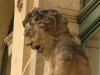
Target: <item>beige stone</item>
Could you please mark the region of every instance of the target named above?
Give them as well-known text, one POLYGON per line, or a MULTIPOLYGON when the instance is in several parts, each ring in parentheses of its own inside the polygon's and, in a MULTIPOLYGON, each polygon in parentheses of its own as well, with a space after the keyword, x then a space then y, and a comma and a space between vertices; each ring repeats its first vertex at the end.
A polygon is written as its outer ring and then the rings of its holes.
POLYGON ((79 34, 79 27, 78 23, 76 23, 68 22, 68 27, 71 33, 75 34, 79 34))
POLYGON ((38 7, 39 5, 39 0, 34 0, 33 8, 34 7, 38 7))
POLYGON ((77 23, 77 16, 65 14, 64 16, 62 13, 62 16, 67 18, 68 20, 68 22, 71 22, 74 23, 72 22, 77 23))
MULTIPOLYGON (((33 54, 34 54, 34 55, 30 62, 29 67, 29 75, 36 75, 36 58, 37 54, 36 56, 37 52, 33 52, 36 50, 31 49, 30 52, 30 59, 33 54)), ((40 63, 40 62, 39 61, 39 63, 40 63)), ((38 72, 38 71, 37 70, 37 72, 38 72)))
POLYGON ((44 5, 40 4, 37 6, 40 8, 44 8, 44 5))
POLYGON ((92 39, 90 40, 86 43, 87 48, 88 47, 99 48, 99 44, 98 39, 92 39))
POLYGON ((89 62, 91 71, 91 75, 98 75, 99 69, 98 71, 99 65, 98 67, 99 63, 99 57, 98 59, 99 55, 99 49, 91 47, 86 47, 85 50, 87 55, 89 59, 89 62))
POLYGON ((69 22, 73 22, 77 23, 77 17, 78 11, 69 10, 65 9, 58 8, 50 7, 39 4, 39 8, 50 9, 56 9, 57 10, 62 13, 62 16, 67 17, 67 18, 69 22), (60 11, 60 10, 61 10, 62 11, 60 11))
POLYGON ((45 9, 54 9, 61 13, 61 14, 66 15, 77 16, 79 13, 79 11, 77 11, 66 9, 58 8, 56 7, 44 6, 45 9))
MULTIPOLYGON (((36 60, 36 66, 35 71, 35 75, 43 75, 44 71, 45 63, 45 59, 43 55, 41 54, 43 53, 38 53, 37 51, 36 60)), ((47 64, 47 66, 48 66, 48 65, 47 64)))
POLYGON ((9 57, 12 53, 12 48, 13 40, 12 42, 13 38, 13 32, 11 32, 4 40, 5 42, 8 46, 8 55, 9 57))
POLYGON ((72 34, 76 42, 80 45, 81 45, 81 40, 80 40, 78 35, 72 34))
POLYGON ((17 1, 18 0, 15 0, 15 9, 14 22, 14 26, 13 37, 13 41, 12 54, 11 68, 11 75, 21 75, 22 73, 22 63, 23 61, 22 62, 23 58, 24 42, 24 38, 23 33, 24 29, 22 25, 22 21, 24 17, 26 14, 26 0, 23 1, 23 7, 20 13, 19 11, 18 11, 16 6, 17 4, 16 5, 17 1))
POLYGON ((99 49, 99 45, 100 41, 99 43, 100 39, 100 29, 96 34, 87 41, 85 45, 88 47, 96 48, 99 49))
POLYGON ((98 75, 99 71, 99 68, 98 70, 99 66, 99 56, 100 58, 99 54, 100 50, 99 52, 100 48, 99 50, 100 44, 100 29, 96 34, 91 37, 85 44, 85 50, 87 55, 89 59, 90 66, 91 70, 91 75, 98 75))
POLYGON ((34 0, 29 0, 27 1, 26 10, 26 14, 33 9, 33 6, 34 0))
POLYGON ((80 8, 80 0, 74 0, 76 1, 70 0, 39 0, 39 3, 47 6, 57 7, 60 8, 74 10, 78 10, 79 12, 80 8))
MULTIPOLYGON (((23 57, 22 66, 22 72, 23 72, 26 65, 29 60, 31 54, 30 53, 31 50, 30 47, 27 47, 24 45, 23 57)), ((24 75, 29 75, 30 69, 29 64, 26 69, 25 68, 25 72, 24 75)))

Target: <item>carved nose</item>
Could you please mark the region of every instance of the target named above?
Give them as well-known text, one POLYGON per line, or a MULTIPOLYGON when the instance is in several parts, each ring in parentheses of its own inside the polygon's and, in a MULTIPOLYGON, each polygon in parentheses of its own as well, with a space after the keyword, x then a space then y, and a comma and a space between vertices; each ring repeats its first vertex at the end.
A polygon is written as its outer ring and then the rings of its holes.
POLYGON ((30 46, 32 43, 32 41, 28 41, 25 43, 26 46, 30 46))

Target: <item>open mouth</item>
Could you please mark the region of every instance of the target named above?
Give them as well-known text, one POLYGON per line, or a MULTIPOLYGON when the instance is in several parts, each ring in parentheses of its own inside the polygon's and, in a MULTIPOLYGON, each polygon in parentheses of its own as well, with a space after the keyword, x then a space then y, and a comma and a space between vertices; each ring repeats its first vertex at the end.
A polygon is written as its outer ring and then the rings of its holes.
POLYGON ((31 44, 31 47, 33 50, 37 50, 38 52, 42 52, 42 47, 41 46, 36 44, 35 42, 32 46, 31 44))
POLYGON ((39 50, 40 48, 40 46, 36 46, 36 49, 39 50))

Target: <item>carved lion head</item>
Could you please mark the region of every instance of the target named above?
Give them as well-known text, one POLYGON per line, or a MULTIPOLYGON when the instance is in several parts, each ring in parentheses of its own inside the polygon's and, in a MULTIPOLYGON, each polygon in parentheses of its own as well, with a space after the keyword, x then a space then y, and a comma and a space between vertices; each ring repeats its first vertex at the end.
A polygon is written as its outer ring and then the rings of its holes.
POLYGON ((30 12, 29 12, 25 18, 22 23, 25 28, 24 33, 25 38, 26 36, 26 45, 31 45, 31 46, 32 49, 36 49, 41 52, 44 50, 41 50, 45 48, 44 47, 46 48, 44 49, 51 48, 57 43, 54 41, 58 41, 64 38, 68 35, 70 34, 68 29, 67 26, 68 22, 66 18, 62 18, 61 14, 59 13, 55 10, 51 9, 46 9, 48 10, 36 8, 34 9, 30 12))

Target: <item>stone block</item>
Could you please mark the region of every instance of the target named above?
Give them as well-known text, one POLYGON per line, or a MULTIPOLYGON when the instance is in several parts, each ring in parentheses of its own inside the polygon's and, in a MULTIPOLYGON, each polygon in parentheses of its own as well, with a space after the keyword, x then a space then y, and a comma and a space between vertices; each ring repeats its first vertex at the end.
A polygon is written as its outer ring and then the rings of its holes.
POLYGON ((80 0, 73 0, 75 1, 71 0, 39 0, 39 3, 44 5, 49 6, 61 8, 73 10, 78 10, 79 12, 80 8, 80 0))
POLYGON ((68 27, 71 33, 75 34, 79 34, 79 25, 76 23, 68 22, 68 27))
POLYGON ((87 47, 98 48, 99 48, 99 40, 95 38, 93 38, 89 40, 86 44, 87 47))
MULTIPOLYGON (((98 71, 99 65, 99 49, 91 47, 86 47, 85 49, 86 53, 87 57, 88 55, 89 61, 91 72, 92 75, 98 75, 99 69, 98 71)), ((93 42, 92 41, 92 43, 93 43, 93 42)))
POLYGON ((81 45, 81 41, 78 36, 79 35, 72 34, 76 42, 80 45, 81 45))
POLYGON ((54 9, 58 11, 60 13, 64 15, 77 16, 79 13, 79 11, 77 11, 66 9, 58 8, 56 7, 44 6, 44 9, 54 9))
POLYGON ((40 8, 44 8, 44 5, 40 4, 37 6, 40 8))
POLYGON ((62 13, 62 16, 67 18, 69 22, 73 22, 77 23, 77 17, 75 16, 67 15, 63 15, 62 13))

